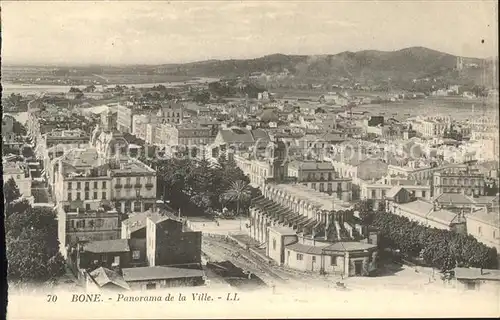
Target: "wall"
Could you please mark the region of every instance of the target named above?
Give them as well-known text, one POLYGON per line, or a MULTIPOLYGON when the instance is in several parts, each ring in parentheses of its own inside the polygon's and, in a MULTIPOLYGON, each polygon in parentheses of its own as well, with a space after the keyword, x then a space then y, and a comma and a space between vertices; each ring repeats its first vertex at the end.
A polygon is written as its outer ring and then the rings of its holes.
POLYGON ((105 267, 112 270, 112 265, 116 256, 120 257, 120 268, 127 268, 130 264, 130 252, 114 252, 100 253, 84 252, 80 252, 80 263, 79 267, 82 269, 90 268, 93 270, 99 267, 105 267))
POLYGON ((127 282, 131 290, 140 290, 142 291, 147 290, 147 284, 156 283, 156 289, 176 287, 189 286, 200 286, 204 284, 204 281, 202 277, 195 277, 197 278, 173 279, 154 280, 148 281, 131 281, 127 282))
POLYGON ((467 232, 474 237, 480 242, 488 246, 497 248, 497 252, 500 253, 500 226, 495 226, 478 221, 468 218, 467 219, 467 232))

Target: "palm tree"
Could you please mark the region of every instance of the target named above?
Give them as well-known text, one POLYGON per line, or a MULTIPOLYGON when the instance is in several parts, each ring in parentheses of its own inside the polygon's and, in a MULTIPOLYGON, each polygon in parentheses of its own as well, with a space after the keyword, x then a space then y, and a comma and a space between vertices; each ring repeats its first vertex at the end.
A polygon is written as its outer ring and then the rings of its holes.
POLYGON ((240 202, 249 200, 251 197, 251 191, 249 187, 249 184, 241 180, 237 180, 237 181, 232 182, 229 189, 223 194, 223 197, 228 201, 236 201, 237 203, 237 215, 239 215, 240 206, 240 202))

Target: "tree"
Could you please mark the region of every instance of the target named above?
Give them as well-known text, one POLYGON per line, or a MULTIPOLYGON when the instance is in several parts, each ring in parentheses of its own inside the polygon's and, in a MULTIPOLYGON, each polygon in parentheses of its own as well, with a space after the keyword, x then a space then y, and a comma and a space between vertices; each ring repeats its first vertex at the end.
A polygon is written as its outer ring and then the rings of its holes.
POLYGON ((15 203, 11 203, 12 211, 5 220, 7 258, 9 262, 8 275, 11 280, 26 282, 43 282, 63 274, 65 270, 64 267, 64 260, 59 251, 58 230, 58 225, 55 214, 50 208, 32 208, 27 201, 23 200, 15 203))
POLYGON ((241 202, 251 200, 251 192, 248 183, 238 180, 232 183, 230 189, 226 191, 223 195, 223 199, 232 202, 236 202, 237 208, 236 214, 239 215, 240 207, 241 202))
POLYGON ((201 104, 205 104, 209 102, 211 97, 209 92, 208 91, 204 91, 202 92, 198 92, 194 93, 193 100, 194 101, 197 103, 201 104))
POLYGON ((14 179, 11 177, 8 181, 4 183, 4 201, 6 217, 10 212, 14 201, 20 198, 21 196, 19 189, 14 179))

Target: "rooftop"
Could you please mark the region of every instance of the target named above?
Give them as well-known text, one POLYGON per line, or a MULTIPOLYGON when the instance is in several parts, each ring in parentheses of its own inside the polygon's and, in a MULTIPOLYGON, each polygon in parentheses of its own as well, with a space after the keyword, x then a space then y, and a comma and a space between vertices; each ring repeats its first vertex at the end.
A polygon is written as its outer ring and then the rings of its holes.
POLYGON ((173 279, 184 278, 203 277, 204 275, 203 270, 193 269, 188 269, 171 267, 157 266, 147 267, 126 268, 122 269, 123 277, 125 281, 143 281, 152 280, 173 279))
POLYGON ((127 219, 122 221, 122 224, 124 224, 128 226, 131 232, 134 232, 141 229, 146 227, 146 224, 147 218, 152 218, 153 222, 154 221, 152 217, 157 217, 158 219, 163 217, 159 212, 153 211, 146 211, 144 212, 143 212, 132 215, 127 219))
POLYGON ((124 289, 129 290, 130 288, 128 284, 124 281, 123 277, 114 271, 103 267, 98 268, 94 270, 95 271, 90 272, 90 277, 91 276, 100 288, 107 284, 111 283, 124 289))
POLYGON ((344 210, 351 206, 350 204, 342 201, 334 197, 322 192, 317 191, 306 186, 299 184, 271 184, 271 186, 278 190, 280 190, 284 192, 288 195, 294 196, 300 199, 302 199, 315 205, 319 207, 319 209, 332 211, 333 210, 344 210))
POLYGON ((305 170, 334 170, 334 168, 331 162, 323 161, 325 162, 315 161, 295 161, 291 163, 290 162, 289 167, 305 170))
POLYGON ((471 205, 475 203, 474 199, 464 194, 460 193, 442 193, 441 195, 437 196, 434 200, 441 204, 471 204, 471 205))
POLYGON ((455 278, 459 279, 470 280, 485 280, 500 281, 500 270, 485 269, 475 268, 466 268, 456 267, 454 270, 455 278))
POLYGON ((500 212, 498 207, 490 209, 483 208, 467 215, 466 218, 469 219, 487 224, 497 228, 500 228, 500 212))

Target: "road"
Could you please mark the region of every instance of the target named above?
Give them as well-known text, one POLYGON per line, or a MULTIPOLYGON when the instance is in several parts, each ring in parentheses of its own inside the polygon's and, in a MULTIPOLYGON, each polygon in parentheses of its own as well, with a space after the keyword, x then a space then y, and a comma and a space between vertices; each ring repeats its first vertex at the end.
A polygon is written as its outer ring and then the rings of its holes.
POLYGON ((209 261, 220 261, 229 260, 235 265, 243 269, 254 273, 270 286, 278 288, 291 288, 309 290, 336 288, 336 282, 340 281, 346 284, 348 290, 402 290, 408 292, 422 292, 422 290, 440 292, 447 289, 437 273, 433 279, 430 273, 420 268, 417 272, 413 267, 388 265, 383 267, 383 275, 375 277, 351 277, 343 279, 338 275, 319 275, 318 273, 297 271, 275 265, 271 265, 256 255, 244 249, 237 244, 229 240, 225 241, 223 236, 210 237, 204 234, 202 246, 204 257, 209 261))

